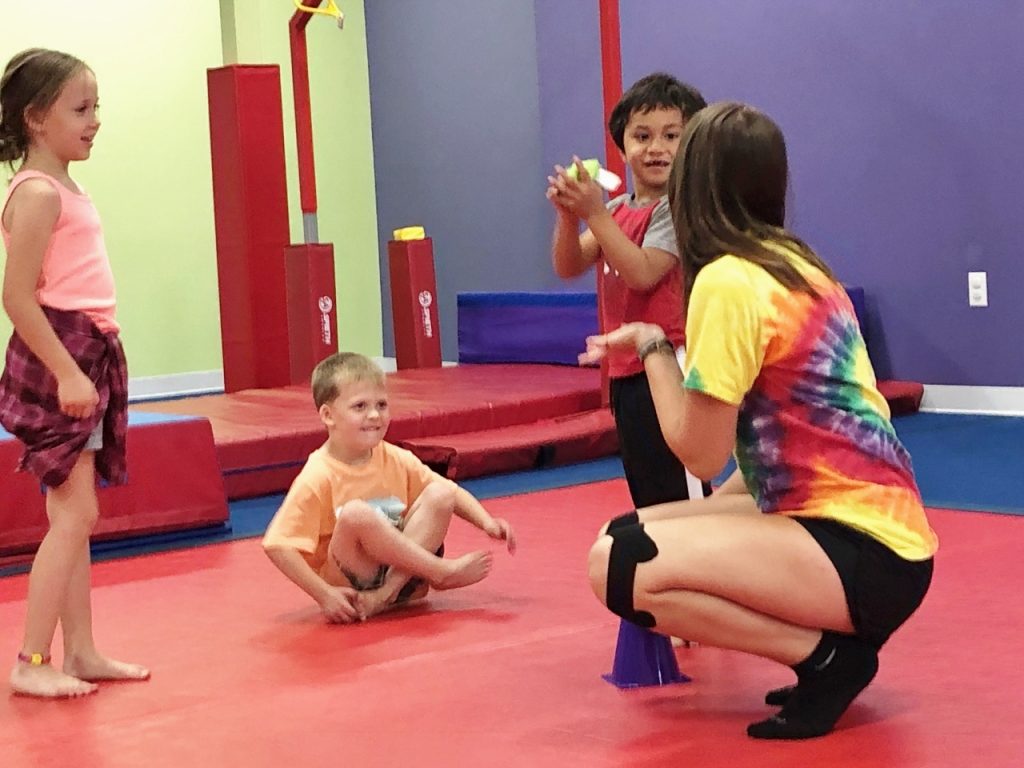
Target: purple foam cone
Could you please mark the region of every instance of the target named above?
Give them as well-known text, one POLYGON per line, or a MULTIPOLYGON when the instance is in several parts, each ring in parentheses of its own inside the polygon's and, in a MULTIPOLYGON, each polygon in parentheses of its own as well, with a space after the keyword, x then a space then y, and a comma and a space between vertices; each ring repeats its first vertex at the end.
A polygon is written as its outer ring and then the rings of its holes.
POLYGON ((619 688, 635 688, 689 682, 690 678, 680 672, 670 638, 624 620, 620 624, 612 672, 601 677, 619 688))

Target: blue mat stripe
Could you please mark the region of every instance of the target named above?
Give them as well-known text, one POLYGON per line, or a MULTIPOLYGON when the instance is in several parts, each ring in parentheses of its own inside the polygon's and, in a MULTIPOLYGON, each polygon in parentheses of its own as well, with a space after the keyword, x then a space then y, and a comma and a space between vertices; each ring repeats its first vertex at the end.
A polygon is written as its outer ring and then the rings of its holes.
POLYGON ((942 508, 1024 515, 1024 418, 974 415, 922 413, 901 417, 894 420, 897 432, 912 456, 916 477, 927 506, 942 508))
MULTIPOLYGON (((128 416, 129 426, 134 426, 197 420, 204 417, 188 415, 153 413, 140 411, 135 411, 130 409, 128 416)), ((0 440, 11 440, 16 439, 0 426, 0 440)))
MULTIPOLYGON (((897 431, 913 457, 916 475, 926 504, 930 507, 1024 515, 1024 418, 946 414, 916 414, 895 419, 897 431)), ((230 523, 224 526, 101 543, 92 547, 96 560, 138 555, 178 548, 260 536, 283 499, 283 493, 259 498, 237 501, 230 503, 230 523)), ((617 456, 574 465, 472 479, 462 484, 481 500, 589 483, 622 477, 622 466, 617 456)), ((0 576, 24 571, 28 568, 16 566, 0 570, 0 576)))
MULTIPOLYGON (((170 550, 262 536, 270 520, 284 499, 284 493, 261 497, 234 501, 229 504, 230 522, 225 525, 95 543, 91 547, 93 560, 97 561, 156 553, 170 550)), ((622 477, 622 466, 617 456, 576 465, 491 476, 465 481, 462 485, 481 500, 570 486, 622 477)), ((26 572, 29 565, 0 567, 0 577, 26 572)))

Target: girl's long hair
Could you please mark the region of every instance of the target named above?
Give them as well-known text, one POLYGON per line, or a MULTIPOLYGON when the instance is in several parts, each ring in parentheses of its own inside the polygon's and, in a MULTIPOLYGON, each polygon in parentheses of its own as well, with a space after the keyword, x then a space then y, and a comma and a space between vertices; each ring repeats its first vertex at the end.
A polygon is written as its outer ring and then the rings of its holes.
POLYGON ((15 164, 24 160, 27 155, 31 139, 26 119, 30 113, 41 120, 59 96, 65 84, 87 65, 79 59, 69 54, 48 49, 34 48, 22 51, 11 58, 0 77, 0 163, 7 163, 13 168, 15 164))

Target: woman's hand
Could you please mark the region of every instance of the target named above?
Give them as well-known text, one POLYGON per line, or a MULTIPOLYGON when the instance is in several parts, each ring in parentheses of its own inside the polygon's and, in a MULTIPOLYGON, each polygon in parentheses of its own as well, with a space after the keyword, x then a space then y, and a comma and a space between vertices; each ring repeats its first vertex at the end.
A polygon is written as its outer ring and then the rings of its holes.
POLYGON ((665 338, 666 334, 659 325, 639 322, 625 324, 607 334, 593 336, 586 338, 586 351, 578 356, 580 365, 595 364, 607 356, 609 349, 630 349, 635 350, 649 341, 660 338, 665 338))

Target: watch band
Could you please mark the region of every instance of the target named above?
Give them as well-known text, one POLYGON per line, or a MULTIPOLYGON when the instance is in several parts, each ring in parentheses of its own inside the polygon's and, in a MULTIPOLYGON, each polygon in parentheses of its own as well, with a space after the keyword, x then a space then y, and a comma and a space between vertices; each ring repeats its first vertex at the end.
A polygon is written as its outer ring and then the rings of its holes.
POLYGON ((675 349, 670 340, 666 337, 661 337, 644 342, 637 350, 637 356, 642 363, 647 357, 656 352, 663 352, 674 356, 675 349))

